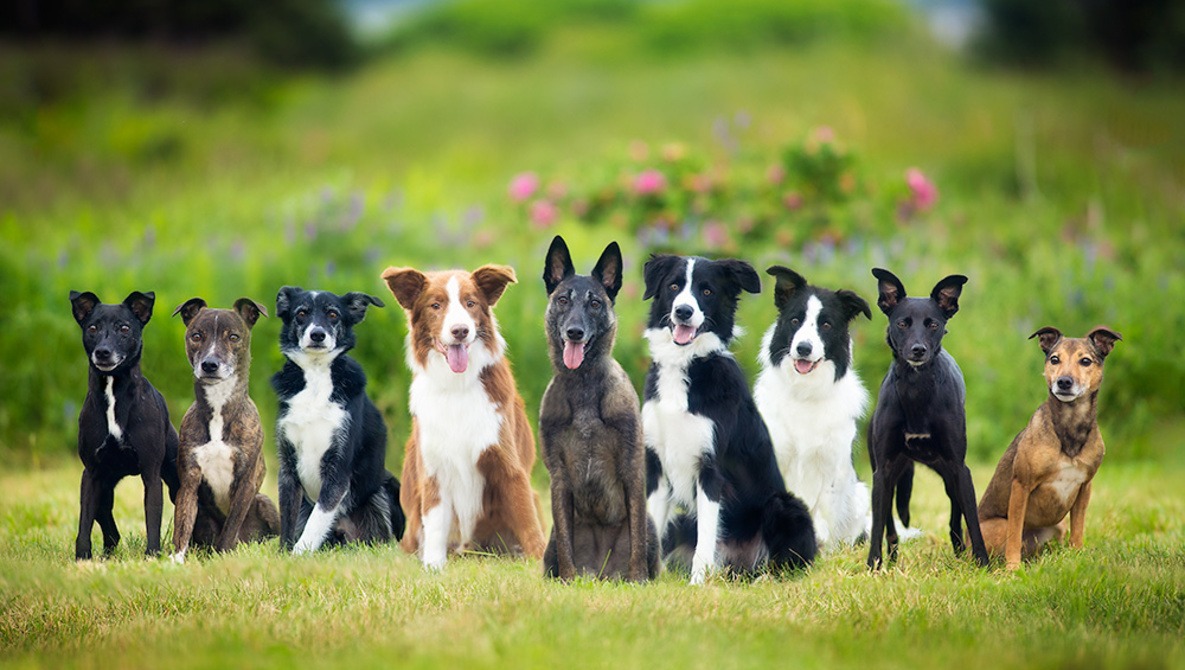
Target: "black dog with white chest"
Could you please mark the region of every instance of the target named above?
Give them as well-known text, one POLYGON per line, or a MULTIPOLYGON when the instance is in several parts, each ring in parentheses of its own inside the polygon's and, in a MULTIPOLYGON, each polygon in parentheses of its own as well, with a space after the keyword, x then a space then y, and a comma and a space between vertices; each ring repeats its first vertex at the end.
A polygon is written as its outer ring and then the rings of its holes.
POLYGON ((947 321, 959 310, 958 300, 967 277, 955 274, 938 281, 928 298, 908 298, 903 284, 892 272, 878 268, 871 270, 878 281, 878 305, 888 318, 887 340, 894 357, 881 387, 877 405, 868 433, 868 444, 874 472, 872 500, 873 520, 868 566, 875 570, 882 564, 882 540, 887 538, 890 562, 896 559, 898 535, 891 515, 895 489, 902 480, 906 485, 897 496, 898 515, 908 525, 909 490, 915 461, 931 467, 942 477, 951 504, 950 537, 956 555, 965 549, 961 520, 965 518, 974 556, 980 565, 987 565, 988 559, 978 521, 975 492, 970 472, 965 463, 966 450, 965 383, 955 359, 941 347, 947 321))
POLYGON ((81 479, 79 530, 76 541, 76 560, 90 559, 92 554, 91 531, 96 520, 102 529, 104 554, 111 555, 121 539, 113 515, 115 485, 126 476, 139 475, 143 481, 146 529, 146 554, 155 556, 160 550, 160 529, 163 505, 162 479, 168 487, 170 498, 174 498, 179 484, 176 468, 178 436, 169 419, 167 406, 162 396, 141 373, 142 332, 151 317, 155 299, 154 293, 133 292, 120 304, 103 304, 94 293, 70 291, 73 315, 82 329, 82 338, 89 364, 88 392, 79 416, 78 452, 85 467, 81 479))
POLYGON ((735 314, 741 292, 760 293, 760 280, 754 268, 743 261, 655 255, 644 265, 645 298, 653 300, 645 333, 653 360, 647 375, 642 413, 648 465, 649 510, 659 530, 668 564, 680 562, 691 552, 691 583, 703 583, 708 570, 724 566, 741 573, 752 573, 766 563, 775 568, 808 566, 818 550, 809 512, 803 502, 786 491, 768 432, 749 391, 748 381, 727 347, 734 337, 735 314))
POLYGON ((355 345, 353 327, 363 320, 368 306, 384 306, 378 298, 362 293, 336 294, 285 286, 277 293, 276 312, 283 322, 279 343, 287 361, 271 381, 280 401, 277 434, 279 457, 279 493, 282 545, 297 555, 314 551, 327 542, 334 544, 353 541, 374 543, 402 537, 405 519, 399 504, 399 481, 385 469, 386 426, 378 410, 366 394, 366 377, 360 365, 346 353, 355 345))

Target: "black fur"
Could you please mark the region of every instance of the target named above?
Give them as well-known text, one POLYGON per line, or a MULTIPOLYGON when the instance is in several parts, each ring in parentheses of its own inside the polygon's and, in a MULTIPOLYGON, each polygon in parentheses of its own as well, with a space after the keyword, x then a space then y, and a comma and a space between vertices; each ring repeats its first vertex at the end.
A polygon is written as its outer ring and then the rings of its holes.
POLYGON ((132 292, 122 304, 103 304, 94 293, 70 291, 73 314, 82 331, 82 340, 89 362, 88 392, 79 415, 78 452, 84 466, 81 480, 79 529, 76 541, 76 559, 90 559, 92 554, 91 534, 94 522, 98 521, 103 535, 104 553, 110 555, 121 540, 112 512, 115 485, 125 476, 140 475, 145 489, 146 553, 155 556, 160 550, 160 529, 163 504, 161 485, 162 479, 168 487, 170 498, 174 500, 179 483, 176 467, 178 436, 169 419, 167 406, 163 398, 141 373, 142 330, 151 317, 155 297, 153 293, 132 292), (118 439, 109 428, 107 389, 108 382, 112 383, 118 439))
MULTIPOLYGON (((929 298, 908 298, 900 280, 890 272, 878 268, 871 271, 878 280, 878 305, 888 318, 887 340, 894 358, 881 387, 878 401, 868 434, 869 451, 874 471, 872 500, 873 520, 868 566, 877 569, 882 564, 881 542, 887 538, 890 562, 896 559, 898 538, 891 514, 894 490, 903 476, 908 475, 907 487, 911 488, 914 460, 934 469, 942 478, 951 503, 950 538, 956 555, 965 550, 961 521, 965 518, 975 560, 985 566, 988 560, 978 520, 974 488, 970 472, 966 465, 965 383, 955 360, 940 347, 947 321, 958 311, 958 299, 967 277, 956 275, 945 277, 934 288, 929 298)), ((908 524, 908 488, 904 498, 898 493, 897 505, 903 522, 908 524)))
POLYGON ((353 327, 363 319, 368 305, 383 306, 381 300, 362 293, 350 293, 340 296, 327 292, 306 291, 295 287, 283 287, 277 296, 276 313, 281 319, 280 347, 287 359, 282 369, 271 378, 280 403, 277 434, 279 462, 279 489, 282 547, 294 548, 316 503, 326 510, 337 509, 336 522, 324 542, 334 544, 350 541, 383 542, 402 536, 405 519, 399 503, 399 482, 385 467, 387 429, 380 413, 366 393, 366 377, 360 365, 346 353, 355 343, 353 327), (336 429, 320 463, 321 487, 317 500, 311 500, 299 476, 299 453, 294 435, 284 428, 294 399, 307 387, 306 365, 313 369, 309 357, 333 357, 329 367, 332 389, 328 402, 343 409, 348 420, 336 429))
MULTIPOLYGON (((786 492, 766 427, 758 412, 742 370, 726 348, 733 335, 736 308, 742 291, 760 292, 760 278, 749 264, 736 260, 713 261, 661 255, 652 257, 645 267, 646 297, 653 298, 647 329, 652 335, 680 323, 695 323, 678 315, 675 302, 687 283, 687 264, 693 259, 691 297, 704 316, 695 339, 714 334, 722 346, 692 357, 682 369, 656 360, 649 368, 645 389, 645 403, 660 403, 661 388, 680 388, 662 383, 664 374, 681 375, 685 379, 687 414, 708 419, 713 427, 712 445, 700 461, 694 477, 709 499, 721 504, 717 560, 724 566, 746 574, 766 561, 772 569, 805 567, 813 561, 817 548, 809 511, 799 499, 786 492)), ((663 549, 669 567, 677 565, 693 554, 696 543, 695 504, 673 514, 663 530, 663 549)), ((653 468, 648 480, 663 493, 661 485, 677 474, 652 449, 647 459, 653 468)), ((655 354, 655 341, 651 339, 651 353, 655 354)), ((654 445, 647 434, 648 449, 654 445)))

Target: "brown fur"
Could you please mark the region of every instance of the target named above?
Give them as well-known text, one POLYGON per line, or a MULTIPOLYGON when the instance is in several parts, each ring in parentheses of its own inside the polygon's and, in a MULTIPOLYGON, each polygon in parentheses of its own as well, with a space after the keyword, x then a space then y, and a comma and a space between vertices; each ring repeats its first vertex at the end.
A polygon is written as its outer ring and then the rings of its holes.
POLYGON ((1035 334, 1046 354, 1044 373, 1049 396, 1003 455, 978 507, 980 523, 989 554, 1004 555, 1008 569, 1018 569, 1022 558, 1032 556, 1046 543, 1065 536, 1065 516, 1070 515, 1070 545, 1075 548, 1082 548, 1086 510, 1091 494, 1091 482, 1103 460, 1105 448, 1097 423, 1097 398, 1103 375, 1103 362, 1120 336, 1104 328, 1096 328, 1084 338, 1065 338, 1054 328, 1044 328, 1035 334), (1071 379, 1082 392, 1068 403, 1055 396, 1058 379, 1071 379))
MULTIPOLYGON (((473 550, 524 554, 537 559, 542 557, 544 545, 538 497, 531 487, 530 476, 536 457, 534 438, 507 359, 502 356, 482 371, 480 378, 485 391, 503 417, 499 440, 484 449, 475 464, 485 483, 481 511, 467 547, 455 544, 455 527, 451 550, 473 550)), ((411 268, 389 268, 381 275, 407 314, 409 325, 409 360, 424 369, 432 356, 441 356, 443 347, 438 336, 448 307, 447 282, 455 277, 460 285, 460 299, 477 325, 476 337, 489 351, 499 351, 502 347, 491 310, 509 283, 515 282, 514 270, 506 266, 486 265, 470 273, 457 270, 425 273, 411 268)), ((421 549, 424 515, 442 500, 437 480, 426 475, 419 437, 419 418, 413 416, 413 425, 405 450, 400 503, 407 516, 407 530, 400 545, 411 554, 421 549)), ((465 407, 457 407, 456 412, 465 412, 465 407)))
POLYGON ((206 399, 206 384, 200 379, 195 380, 196 401, 190 406, 180 425, 178 459, 180 486, 175 505, 174 546, 176 553, 184 552, 190 544, 226 551, 233 549, 239 541, 255 541, 275 536, 280 528, 278 510, 271 500, 259 493, 266 471, 262 454, 263 430, 257 409, 247 392, 251 359, 250 330, 260 315, 267 315, 263 307, 246 298, 236 301, 235 310, 206 309, 204 300, 196 297, 176 309, 186 323, 186 348, 191 367, 198 368, 202 362, 196 359, 210 349, 210 339, 216 339, 215 350, 233 368, 236 379, 234 388, 222 409, 222 440, 230 449, 234 467, 226 514, 218 506, 194 451, 211 440, 210 425, 213 409, 206 399))

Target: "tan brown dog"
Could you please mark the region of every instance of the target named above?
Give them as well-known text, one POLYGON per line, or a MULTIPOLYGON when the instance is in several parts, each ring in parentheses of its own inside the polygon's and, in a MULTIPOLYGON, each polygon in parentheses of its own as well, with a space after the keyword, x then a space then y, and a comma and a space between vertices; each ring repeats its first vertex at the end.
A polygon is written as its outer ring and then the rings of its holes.
POLYGON ((408 553, 418 553, 426 568, 443 569, 449 549, 522 553, 539 560, 545 545, 539 514, 538 498, 531 487, 530 474, 536 458, 534 438, 510 368, 492 310, 508 284, 517 281, 512 268, 488 264, 473 271, 421 272, 411 268, 387 268, 381 275, 407 315, 409 328, 406 357, 413 376, 408 399, 414 425, 405 450, 400 503, 407 517, 407 528, 401 544, 408 553))
POLYGON ((250 361, 250 330, 266 309, 246 297, 237 300, 233 310, 207 309, 205 300, 195 297, 177 308, 186 326, 186 352, 195 376, 195 400, 181 421, 177 464, 181 484, 175 506, 173 561, 181 563, 190 544, 228 552, 241 541, 256 541, 277 535, 281 524, 275 503, 259 492, 266 471, 262 453, 263 432, 258 410, 248 394, 250 361))
POLYGON ((1050 394, 1002 457, 977 509, 987 551, 994 555, 1004 555, 1008 569, 1018 569, 1022 556, 1029 557, 1047 542, 1065 537, 1065 515, 1070 514, 1070 545, 1078 549, 1083 543, 1085 512, 1091 496, 1091 482, 1104 457, 1104 444, 1097 425, 1097 396, 1103 376, 1103 361, 1122 336, 1104 327, 1095 328, 1083 338, 1064 338, 1056 328, 1046 327, 1034 333, 1046 355, 1044 375, 1050 394))

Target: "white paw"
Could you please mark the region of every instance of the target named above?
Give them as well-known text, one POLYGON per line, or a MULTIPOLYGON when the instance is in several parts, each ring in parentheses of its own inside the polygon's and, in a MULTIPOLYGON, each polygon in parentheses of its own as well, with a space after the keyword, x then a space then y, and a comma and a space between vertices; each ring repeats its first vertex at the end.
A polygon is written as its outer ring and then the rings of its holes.
POLYGON ((312 543, 302 540, 297 542, 293 549, 292 554, 295 555, 305 555, 313 552, 316 548, 312 543))
POLYGON ((816 541, 819 546, 824 546, 830 543, 831 535, 829 525, 824 521, 820 519, 816 519, 814 522, 814 526, 816 541))
POLYGON ((446 564, 446 556, 441 555, 439 556, 425 556, 423 559, 423 563, 426 569, 435 572, 443 571, 446 564))
POLYGON ((697 571, 693 571, 690 581, 690 585, 702 585, 705 583, 706 575, 706 570, 702 569, 697 571))
POLYGON ((185 551, 180 551, 182 552, 175 553, 170 556, 170 560, 174 563, 180 565, 185 564, 185 551))

